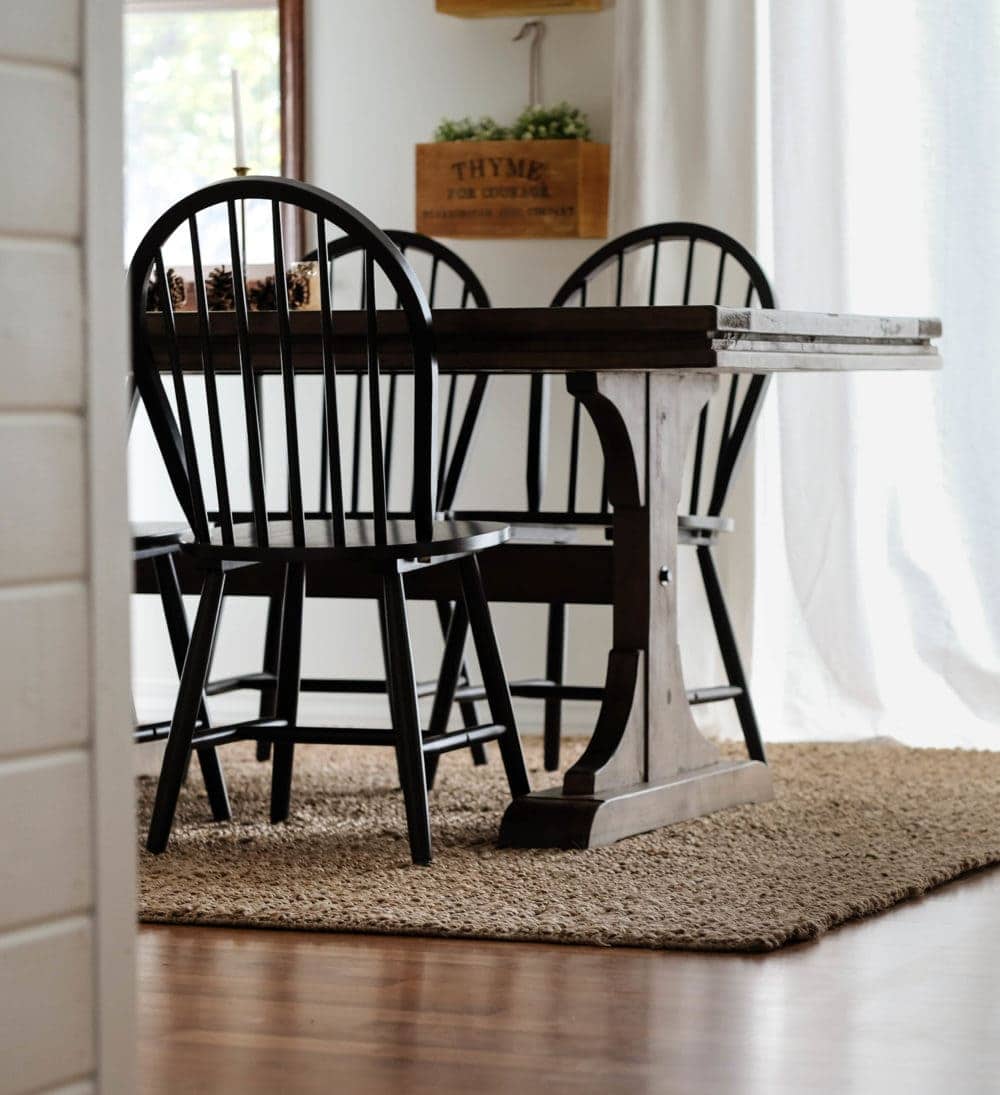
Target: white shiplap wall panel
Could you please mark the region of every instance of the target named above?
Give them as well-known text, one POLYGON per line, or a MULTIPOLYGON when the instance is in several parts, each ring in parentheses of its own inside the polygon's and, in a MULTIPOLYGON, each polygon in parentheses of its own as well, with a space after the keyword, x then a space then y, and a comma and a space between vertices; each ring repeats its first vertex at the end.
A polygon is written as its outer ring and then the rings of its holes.
POLYGON ((0 693, 3 697, 3 721, 0 725, 0 760, 20 754, 85 745, 90 732, 89 717, 90 690, 87 661, 80 657, 80 650, 87 648, 88 636, 87 590, 78 580, 49 586, 18 586, 0 590, 0 693))
POLYGON ((7 856, 0 862, 0 932, 40 920, 77 914, 88 909, 92 899, 91 871, 92 867, 89 752, 77 750, 65 753, 48 754, 23 760, 0 762, 0 831, 9 845, 17 848, 17 855, 7 856))
POLYGON ((0 692, 5 702, 0 734, 0 1095, 130 1093, 135 1090, 133 1019, 134 878, 129 738, 127 642, 128 536, 124 513, 122 369, 127 355, 121 280, 121 2, 112 0, 0 0, 0 137, 5 169, 0 175, 0 445, 0 692))
MULTIPOLYGON (((43 238, 78 238, 81 225, 81 199, 80 176, 81 153, 79 80, 73 75, 56 68, 40 68, 0 60, 0 102, 6 105, 0 112, 0 146, 4 153, 5 172, 17 175, 24 185, 5 186, 0 207, 0 236, 37 236, 43 238)), ((21 5, 41 18, 30 1, 21 5)), ((2 7, 6 10, 13 0, 7 0, 2 7)))
POLYGON ((79 654, 88 644, 87 594, 84 585, 77 581, 44 586, 0 588, 0 696, 4 696, 4 716, 0 726, 0 761, 9 756, 84 745, 89 736, 89 693, 88 664, 79 654))
POLYGON ((94 1002, 92 927, 88 919, 76 918, 54 924, 0 935, 0 1095, 19 1095, 85 1078, 94 1068, 93 1010, 94 1002))
POLYGON ((35 63, 75 67, 79 57, 80 19, 79 0, 32 0, 25 2, 18 0, 7 0, 0 7, 0 59, 13 59, 35 63))
POLYGON ((83 576, 87 560, 85 511, 86 491, 83 420, 69 414, 7 414, 0 413, 0 512, 5 516, 0 526, 0 585, 83 576))
POLYGON ((0 343, 3 347, 5 366, 0 372, 0 406, 9 409, 78 408, 82 405, 84 372, 82 282, 78 248, 69 244, 9 240, 0 242, 0 343))

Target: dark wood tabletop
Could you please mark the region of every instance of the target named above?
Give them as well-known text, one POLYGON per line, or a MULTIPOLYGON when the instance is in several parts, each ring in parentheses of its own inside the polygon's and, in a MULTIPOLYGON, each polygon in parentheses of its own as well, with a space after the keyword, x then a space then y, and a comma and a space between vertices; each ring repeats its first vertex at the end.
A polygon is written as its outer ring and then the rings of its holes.
MULTIPOLYGON (((936 318, 871 316, 698 306, 437 309, 432 316, 440 371, 510 373, 689 369, 727 372, 848 371, 878 369, 934 369, 940 360, 933 341, 942 331, 936 318)), ((335 350, 338 371, 352 372, 362 365, 364 312, 334 311, 335 350)), ((320 312, 298 311, 291 314, 294 365, 298 372, 320 371, 320 312)), ((276 312, 250 312, 255 371, 278 371, 278 333, 276 312)), ((223 372, 237 369, 235 312, 212 312, 211 345, 216 368, 223 372)), ((385 372, 407 367, 401 351, 405 319, 400 311, 379 312, 380 363, 385 372)), ((176 313, 177 341, 183 367, 194 372, 201 369, 198 315, 176 313)), ((149 316, 155 346, 165 349, 161 316, 149 316)))

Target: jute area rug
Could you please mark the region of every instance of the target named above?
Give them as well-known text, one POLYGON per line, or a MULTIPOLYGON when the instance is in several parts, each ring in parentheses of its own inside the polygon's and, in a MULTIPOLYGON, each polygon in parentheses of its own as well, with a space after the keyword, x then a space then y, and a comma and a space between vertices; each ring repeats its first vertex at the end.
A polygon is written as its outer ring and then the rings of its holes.
MULTIPOLYGON (((593 850, 572 852, 497 849, 495 840, 506 797, 502 769, 494 748, 488 768, 474 768, 465 752, 444 756, 431 800, 435 858, 431 868, 410 867, 403 812, 390 749, 301 747, 297 750, 292 820, 276 827, 267 822, 270 765, 255 762, 249 744, 222 748, 236 821, 220 825, 210 821, 194 764, 168 851, 159 858, 140 852, 142 921, 501 939, 713 951, 765 951, 818 936, 844 921, 875 913, 971 870, 1000 861, 1000 753, 909 749, 891 743, 772 745, 777 798, 769 804, 737 808, 593 850)), ((541 770, 541 746, 529 738, 525 745, 534 787, 554 781, 541 770)), ((155 781, 140 779, 140 834, 149 817, 155 781)), ((571 742, 567 760, 583 747, 571 742)))

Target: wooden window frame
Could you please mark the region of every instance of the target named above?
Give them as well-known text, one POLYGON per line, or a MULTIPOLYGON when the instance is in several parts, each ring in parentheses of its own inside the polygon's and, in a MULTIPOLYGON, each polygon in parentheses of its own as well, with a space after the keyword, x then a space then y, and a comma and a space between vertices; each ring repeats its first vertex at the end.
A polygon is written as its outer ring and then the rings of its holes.
MULTIPOLYGON (((288 178, 304 180, 306 176, 305 116, 306 102, 305 85, 304 8, 305 0, 278 0, 280 52, 279 58, 281 117, 281 174, 288 178)), ((286 252, 297 257, 305 252, 305 212, 298 210, 285 226, 286 237, 286 252)))

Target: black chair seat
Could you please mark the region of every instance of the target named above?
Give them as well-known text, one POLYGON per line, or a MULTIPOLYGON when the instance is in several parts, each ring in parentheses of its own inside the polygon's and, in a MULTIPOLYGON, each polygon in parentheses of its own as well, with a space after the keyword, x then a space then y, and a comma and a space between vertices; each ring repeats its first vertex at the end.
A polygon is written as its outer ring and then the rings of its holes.
MULTIPOLYGON (((449 520, 434 522, 432 539, 423 541, 417 539, 414 522, 403 520, 388 520, 385 544, 377 544, 374 521, 367 520, 348 520, 344 522, 344 544, 335 544, 332 523, 321 518, 304 521, 305 545, 295 545, 291 521, 269 521, 266 559, 290 562, 333 558, 345 560, 353 556, 370 561, 434 559, 484 550, 505 543, 510 537, 510 526, 489 522, 449 520)), ((213 529, 212 544, 184 542, 183 549, 198 558, 212 561, 259 562, 263 558, 253 523, 240 523, 235 526, 233 545, 223 545, 221 530, 213 529)))
POLYGON ((134 553, 137 558, 147 558, 154 554, 175 550, 189 531, 186 524, 174 522, 135 522, 130 525, 134 553))

